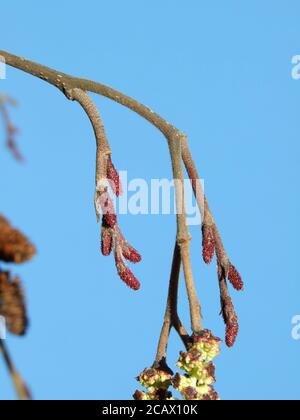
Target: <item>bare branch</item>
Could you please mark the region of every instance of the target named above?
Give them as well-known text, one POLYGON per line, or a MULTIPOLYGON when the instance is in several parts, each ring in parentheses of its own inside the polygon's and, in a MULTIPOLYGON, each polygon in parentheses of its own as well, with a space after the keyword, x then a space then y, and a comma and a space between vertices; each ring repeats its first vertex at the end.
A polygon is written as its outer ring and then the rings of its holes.
MULTIPOLYGON (((177 295, 178 282, 177 273, 180 269, 179 254, 182 261, 190 307, 191 322, 194 334, 200 334, 202 330, 202 315, 193 276, 190 258, 190 236, 186 221, 186 215, 184 201, 184 189, 182 159, 185 165, 192 183, 202 217, 206 247, 204 258, 209 263, 216 251, 219 267, 225 273, 222 278, 227 288, 226 278, 227 276, 237 289, 241 287, 242 282, 238 273, 229 261, 200 183, 198 173, 187 143, 187 136, 148 107, 140 103, 134 99, 112 88, 96 82, 71 76, 0 50, 0 56, 3 56, 7 64, 48 82, 59 89, 70 100, 75 100, 79 102, 87 114, 93 126, 97 143, 96 198, 97 204, 101 195, 108 191, 101 184, 107 177, 107 172, 110 153, 111 153, 99 112, 86 91, 97 93, 110 99, 132 110, 148 121, 164 134, 169 146, 176 189, 177 221, 177 243, 175 250, 166 315, 158 351, 157 360, 162 360, 165 356, 170 329, 174 326, 181 336, 187 334, 179 320, 177 313, 177 306, 175 313, 174 303, 170 303, 170 293, 174 295, 174 287, 177 295)), ((121 247, 116 240, 117 224, 116 216, 113 212, 104 220, 103 229, 103 254, 109 254, 113 245, 115 248, 115 254, 118 271, 123 279, 128 280, 127 268, 123 266, 122 255, 116 252, 121 247)), ((99 219, 100 210, 97 214, 99 219)))

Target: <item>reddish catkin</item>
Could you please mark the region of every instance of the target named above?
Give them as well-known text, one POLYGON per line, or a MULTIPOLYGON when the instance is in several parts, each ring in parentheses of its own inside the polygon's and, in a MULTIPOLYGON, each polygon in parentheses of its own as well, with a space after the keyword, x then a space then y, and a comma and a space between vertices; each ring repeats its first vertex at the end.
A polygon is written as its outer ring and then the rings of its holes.
POLYGON ((203 257, 204 261, 207 265, 211 263, 214 256, 215 250, 215 241, 213 233, 212 227, 203 224, 202 228, 203 238, 202 244, 203 246, 203 257))
POLYGON ((111 157, 110 155, 108 159, 107 174, 107 178, 114 193, 118 198, 123 192, 121 180, 118 172, 112 162, 111 157))
POLYGON ((235 267, 231 264, 228 272, 228 278, 233 287, 238 291, 242 291, 244 288, 244 284, 242 279, 239 273, 235 267))
POLYGON ((101 195, 100 199, 100 203, 103 215, 103 226, 111 228, 115 227, 117 223, 117 217, 113 202, 111 198, 107 192, 106 192, 101 195))
POLYGON ((237 316, 234 322, 233 322, 226 325, 226 337, 225 342, 226 340, 226 344, 229 348, 233 347, 236 341, 239 331, 239 326, 237 316))
POLYGON ((26 331, 28 323, 27 318, 26 312, 26 308, 24 296, 20 280, 17 278, 11 278, 10 273, 6 272, 0 271, 0 315, 4 317, 6 321, 6 325, 8 330, 13 334, 20 336, 24 335, 26 331))
POLYGON ((123 257, 127 260, 135 264, 140 262, 142 259, 141 255, 139 253, 136 249, 132 247, 124 237, 118 226, 114 229, 116 236, 116 241, 117 243, 120 247, 123 257))
POLYGON ((111 233, 109 229, 105 227, 102 227, 101 247, 102 254, 105 256, 109 256, 111 254, 112 248, 112 237, 111 233))
POLYGON ((122 253, 125 259, 135 264, 141 262, 142 258, 138 251, 136 250, 128 244, 125 245, 127 246, 122 247, 122 253))
POLYGON ((133 274, 130 270, 125 264, 119 252, 115 250, 115 261, 118 274, 120 276, 121 280, 123 280, 127 286, 136 291, 140 289, 140 283, 133 274))
POLYGON ((239 325, 238 318, 235 311, 233 303, 230 297, 229 296, 222 300, 222 312, 225 324, 226 324, 226 337, 225 341, 227 346, 231 348, 232 347, 233 347, 236 341, 238 335, 239 329, 239 325))

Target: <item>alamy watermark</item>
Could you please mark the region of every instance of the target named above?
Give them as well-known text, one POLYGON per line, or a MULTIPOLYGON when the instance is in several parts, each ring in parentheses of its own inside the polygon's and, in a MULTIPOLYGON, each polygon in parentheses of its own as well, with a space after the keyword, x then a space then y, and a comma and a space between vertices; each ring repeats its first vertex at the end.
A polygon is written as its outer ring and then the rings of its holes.
MULTIPOLYGON (((123 188, 123 194, 117 199, 111 194, 117 214, 124 215, 175 215, 180 214, 185 210, 187 225, 200 225, 202 222, 201 214, 203 216, 205 207, 204 198, 204 180, 198 180, 195 184, 193 189, 190 179, 186 179, 182 182, 181 180, 159 179, 152 179, 149 181, 139 178, 129 180, 127 171, 120 171, 120 176, 123 188), (198 197, 198 202, 195 198, 198 197)), ((101 181, 101 187, 105 188, 109 187, 108 180, 101 181)), ((97 210, 100 215, 101 209, 101 201, 96 203, 97 210)), ((107 208, 108 213, 111 209, 107 208)))
POLYGON ((295 315, 292 319, 292 338, 297 341, 300 341, 300 315, 295 315))
POLYGON ((300 80, 300 55, 294 55, 292 58, 292 63, 293 65, 291 74, 293 79, 296 80, 300 80))

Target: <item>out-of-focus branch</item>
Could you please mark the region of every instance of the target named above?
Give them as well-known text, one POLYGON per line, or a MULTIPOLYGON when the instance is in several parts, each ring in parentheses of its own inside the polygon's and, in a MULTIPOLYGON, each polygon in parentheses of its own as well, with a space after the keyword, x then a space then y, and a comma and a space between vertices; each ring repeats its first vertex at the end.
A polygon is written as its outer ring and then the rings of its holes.
MULTIPOLYGON (((6 327, 9 332, 17 336, 22 336, 26 333, 28 322, 25 298, 19 277, 12 277, 10 271, 3 271, 0 266, 0 315, 5 321, 6 327)), ((30 260, 36 253, 35 247, 31 243, 20 231, 12 227, 8 221, 4 217, 0 215, 0 262, 20 264, 30 260)), ((0 339, 0 349, 12 380, 15 387, 18 398, 24 400, 32 399, 27 386, 15 367, 4 340, 0 339)))
POLYGON ((2 116, 6 132, 6 143, 7 147, 17 161, 24 161, 24 158, 19 149, 17 145, 16 138, 17 132, 18 134, 18 129, 14 125, 11 120, 7 107, 9 105, 16 106, 17 102, 10 97, 4 95, 0 95, 0 112, 2 116))
POLYGON ((0 339, 0 351, 2 354, 9 373, 12 381, 14 385, 17 396, 20 400, 31 400, 32 398, 30 391, 25 382, 15 367, 4 340, 0 339))

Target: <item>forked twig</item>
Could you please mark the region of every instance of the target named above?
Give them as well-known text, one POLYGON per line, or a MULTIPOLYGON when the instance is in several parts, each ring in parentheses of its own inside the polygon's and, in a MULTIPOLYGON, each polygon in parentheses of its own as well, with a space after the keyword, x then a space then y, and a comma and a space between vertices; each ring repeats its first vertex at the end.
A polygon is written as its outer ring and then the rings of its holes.
POLYGON ((186 348, 187 348, 189 341, 189 336, 178 315, 178 291, 181 262, 181 258, 180 249, 176 240, 174 250, 171 273, 169 287, 167 303, 164 319, 164 321, 160 336, 156 357, 153 367, 167 370, 169 369, 166 362, 167 349, 169 336, 172 328, 176 328, 175 329, 182 340, 186 348))

